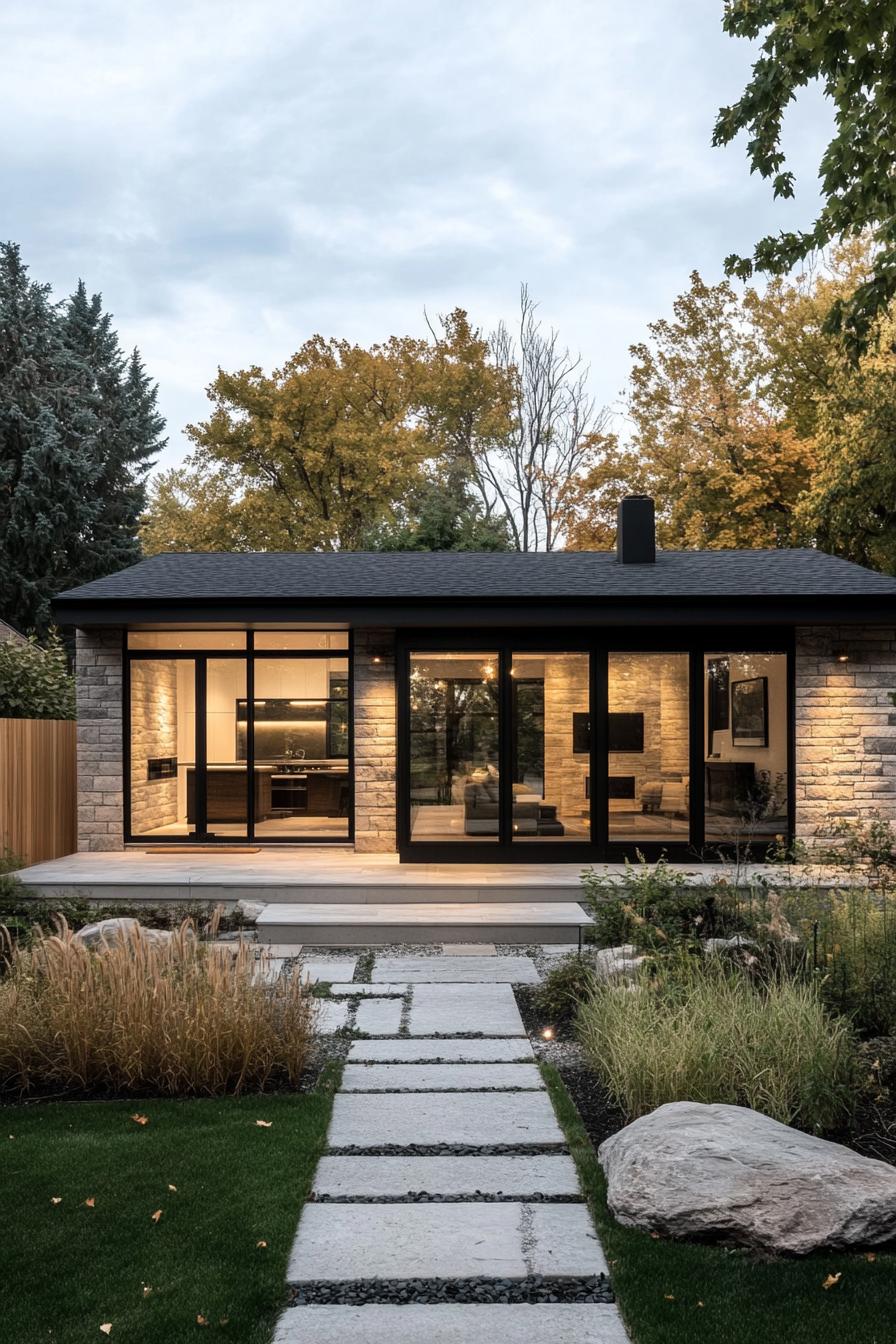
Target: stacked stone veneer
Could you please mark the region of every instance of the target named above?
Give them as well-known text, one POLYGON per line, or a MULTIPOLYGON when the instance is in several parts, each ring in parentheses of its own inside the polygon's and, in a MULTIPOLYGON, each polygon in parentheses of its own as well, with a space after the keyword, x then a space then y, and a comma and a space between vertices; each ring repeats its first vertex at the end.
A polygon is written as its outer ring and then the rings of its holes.
POLYGON ((354 701, 354 745, 355 849, 360 852, 390 852, 396 849, 396 779, 397 741, 394 630, 362 629, 355 632, 353 677, 354 701))
POLYGON ((875 813, 896 822, 896 710, 889 694, 896 691, 896 629, 888 627, 800 627, 796 643, 796 729, 795 784, 797 838, 811 845, 829 835, 837 822, 866 819, 875 813), (838 662, 833 650, 843 648, 850 654, 847 662, 838 662))
POLYGON ((611 752, 609 759, 609 775, 614 776, 635 776, 635 797, 640 797, 641 786, 647 781, 684 779, 689 773, 689 693, 687 657, 675 654, 611 653, 609 662, 608 712, 641 712, 644 716, 644 751, 639 753, 611 752))
POLYGON ((173 823, 177 818, 177 778, 149 780, 147 771, 149 758, 177 757, 177 663, 173 660, 155 659, 131 662, 130 690, 131 710, 131 830, 134 835, 144 834, 156 828, 173 823))
POLYGON ((590 760, 587 754, 574 755, 573 750, 573 715, 578 712, 589 713, 589 659, 587 654, 552 653, 545 656, 544 679, 544 799, 556 807, 561 818, 583 818, 589 805, 585 796, 585 780, 589 770, 590 760))
POLYGON ((123 847, 123 735, 122 708, 122 630, 78 630, 76 642, 78 786, 78 849, 87 851, 118 850, 123 847))

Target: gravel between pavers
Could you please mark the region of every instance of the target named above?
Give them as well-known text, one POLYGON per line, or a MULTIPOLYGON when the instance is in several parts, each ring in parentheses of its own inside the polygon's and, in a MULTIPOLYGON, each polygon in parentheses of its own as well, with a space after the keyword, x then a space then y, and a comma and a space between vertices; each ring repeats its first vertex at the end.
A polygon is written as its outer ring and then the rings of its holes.
POLYGON ((387 1144, 364 1146, 329 1146, 326 1151, 331 1156, 485 1156, 519 1155, 523 1156, 568 1154, 568 1148, 564 1143, 550 1144, 454 1144, 447 1143, 431 1145, 411 1144, 387 1144))
POLYGON ((553 1277, 533 1275, 523 1279, 470 1278, 466 1279, 376 1279, 341 1282, 309 1280, 290 1290, 290 1306, 377 1303, 399 1304, 476 1303, 613 1303, 615 1299, 607 1279, 602 1275, 581 1278, 553 1277))
POLYGON ((475 1192, 467 1194, 445 1194, 411 1191, 404 1195, 369 1195, 347 1196, 313 1192, 308 1196, 309 1202, 345 1204, 364 1203, 453 1203, 512 1202, 539 1203, 561 1203, 566 1205, 585 1202, 581 1196, 572 1196, 568 1194, 556 1194, 546 1195, 541 1193, 513 1194, 475 1192))

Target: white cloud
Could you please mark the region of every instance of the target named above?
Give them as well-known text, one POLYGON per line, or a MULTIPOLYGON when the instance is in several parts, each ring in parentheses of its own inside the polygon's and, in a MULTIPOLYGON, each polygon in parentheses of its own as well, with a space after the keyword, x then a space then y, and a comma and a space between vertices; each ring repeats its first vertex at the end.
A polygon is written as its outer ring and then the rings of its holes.
POLYGON ((713 151, 709 139, 717 107, 737 96, 749 71, 751 51, 720 32, 721 6, 706 0, 645 0, 628 8, 610 0, 376 0, 296 0, 147 2, 4 0, 0 21, 0 235, 18 240, 34 274, 65 293, 80 275, 103 295, 127 344, 138 344, 160 386, 175 462, 184 450, 180 427, 205 413, 204 388, 218 366, 278 365, 315 330, 366 342, 425 329, 423 313, 463 305, 486 327, 513 313, 520 281, 527 280, 547 319, 590 361, 596 397, 614 401, 628 367, 627 346, 665 309, 694 266, 715 277, 727 252, 747 249, 761 233, 811 219, 814 170, 829 122, 816 94, 804 98, 788 120, 788 146, 800 175, 797 202, 772 204, 768 185, 748 176, 742 146, 713 151))

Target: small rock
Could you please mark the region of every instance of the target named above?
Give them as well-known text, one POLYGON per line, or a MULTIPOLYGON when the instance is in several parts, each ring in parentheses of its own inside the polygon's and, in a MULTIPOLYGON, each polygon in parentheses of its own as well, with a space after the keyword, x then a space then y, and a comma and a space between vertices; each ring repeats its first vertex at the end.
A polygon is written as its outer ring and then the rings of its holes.
POLYGON ((263 902, 241 899, 236 902, 236 908, 246 920, 254 922, 266 908, 266 903, 263 902))
MULTIPOLYGON (((75 934, 73 940, 96 950, 118 946, 128 943, 136 936, 150 945, 164 945, 177 935, 170 930, 148 928, 141 925, 138 920, 128 917, 112 917, 84 927, 75 934)), ((188 929, 187 936, 192 938, 196 935, 188 929)))
POLYGON ((602 981, 621 979, 634 979, 646 957, 638 955, 636 947, 632 945, 622 945, 617 947, 601 949, 594 954, 593 967, 597 978, 602 981))

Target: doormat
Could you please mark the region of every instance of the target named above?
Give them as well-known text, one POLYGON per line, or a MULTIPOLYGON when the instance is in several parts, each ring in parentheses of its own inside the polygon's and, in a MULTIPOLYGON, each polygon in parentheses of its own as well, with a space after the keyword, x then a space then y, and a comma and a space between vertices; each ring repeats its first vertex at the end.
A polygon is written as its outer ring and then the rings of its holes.
POLYGON ((145 855, 197 854, 195 853, 214 854, 224 857, 235 854, 256 854, 260 852, 259 847, 252 847, 209 845, 188 846, 184 845, 155 846, 151 849, 142 851, 145 855))

